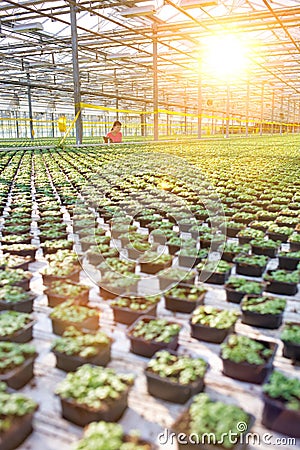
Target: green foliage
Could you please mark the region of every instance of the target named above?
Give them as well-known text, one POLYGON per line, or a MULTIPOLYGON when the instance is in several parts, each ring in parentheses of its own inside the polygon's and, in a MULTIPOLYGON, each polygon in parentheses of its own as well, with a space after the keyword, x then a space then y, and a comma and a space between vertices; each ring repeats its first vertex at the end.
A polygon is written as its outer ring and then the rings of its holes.
POLYGON ((257 341, 246 336, 240 335, 235 335, 231 334, 226 343, 221 344, 221 357, 224 359, 228 359, 232 361, 237 363, 246 362, 250 364, 258 365, 263 364, 270 358, 272 354, 272 350, 267 347, 263 344, 257 341))
POLYGON ((103 348, 110 344, 111 340, 104 332, 100 331, 96 333, 90 333, 78 330, 73 327, 68 327, 64 333, 62 337, 54 341, 52 348, 53 349, 61 353, 68 355, 74 355, 79 356, 84 358, 88 358, 96 355, 103 348))
POLYGON ((60 304, 54 308, 50 314, 50 319, 58 319, 63 321, 80 323, 92 317, 99 317, 99 310, 93 309, 83 306, 74 304, 71 299, 66 301, 60 304))
POLYGON ((299 324, 295 323, 286 323, 280 337, 282 339, 281 340, 300 345, 300 322, 299 324))
POLYGON ((226 329, 232 327, 238 319, 239 314, 235 311, 223 310, 207 305, 205 306, 200 306, 195 309, 192 316, 191 321, 192 324, 199 324, 210 327, 220 329, 226 329))
POLYGON ((0 336, 9 336, 22 329, 32 320, 30 315, 26 313, 21 313, 14 311, 6 311, 0 314, 0 336))
POLYGON ((203 378, 207 368, 207 363, 201 358, 192 358, 188 356, 180 355, 174 355, 165 350, 156 353, 155 357, 151 359, 147 366, 146 370, 152 372, 160 377, 165 378, 173 382, 186 385, 200 378, 203 378))
POLYGON ((241 304, 242 310, 255 312, 261 314, 270 314, 275 315, 283 313, 286 306, 286 300, 281 298, 262 296, 260 297, 250 297, 243 300, 241 304))
POLYGON ((285 402, 285 406, 289 409, 297 411, 300 411, 300 380, 297 378, 291 378, 286 376, 282 373, 276 370, 272 373, 268 382, 263 387, 263 391, 271 397, 271 398, 278 399, 285 402))
POLYGON ((108 401, 118 399, 123 392, 129 388, 133 383, 134 379, 132 375, 118 374, 112 369, 105 368, 100 366, 93 366, 86 364, 81 366, 74 372, 69 373, 66 377, 57 387, 55 391, 61 398, 73 400, 80 405, 84 405, 92 409, 97 410, 105 406, 108 401))
POLYGON ((300 276, 299 271, 288 272, 288 271, 281 269, 277 270, 275 270, 270 273, 268 273, 264 275, 264 279, 268 281, 275 281, 287 283, 296 283, 296 284, 300 282, 300 276))
POLYGON ((162 342, 167 343, 171 342, 174 337, 179 334, 181 327, 179 324, 171 323, 164 319, 154 319, 149 321, 139 320, 135 327, 131 331, 132 336, 136 337, 141 338, 147 341, 162 342))
POLYGON ((229 449, 233 447, 232 439, 229 438, 229 432, 236 433, 240 436, 241 432, 237 428, 238 422, 243 422, 249 425, 249 416, 245 411, 235 405, 231 405, 218 401, 212 401, 206 393, 202 393, 195 396, 189 410, 190 421, 189 426, 189 433, 198 435, 200 437, 209 433, 215 435, 216 442, 222 442, 222 446, 227 449, 229 449))

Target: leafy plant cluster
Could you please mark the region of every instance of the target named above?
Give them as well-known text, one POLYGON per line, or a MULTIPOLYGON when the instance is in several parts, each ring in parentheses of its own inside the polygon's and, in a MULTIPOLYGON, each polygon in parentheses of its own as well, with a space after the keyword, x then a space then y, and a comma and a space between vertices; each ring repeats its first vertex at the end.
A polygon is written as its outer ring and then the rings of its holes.
POLYGON ((204 305, 206 306, 201 306, 197 307, 194 311, 191 319, 191 323, 195 325, 198 324, 214 328, 222 329, 226 329, 232 327, 238 319, 239 315, 236 311, 222 310, 209 305, 204 305))
POLYGON ((200 378, 203 378, 207 368, 207 363, 201 358, 193 358, 183 355, 175 355, 165 350, 156 353, 154 358, 148 363, 146 370, 152 372, 160 377, 165 378, 173 382, 186 385, 200 378))
POLYGON ((55 391, 62 399, 70 399, 78 404, 86 406, 94 410, 98 410, 105 407, 105 404, 110 401, 118 399, 122 393, 132 385, 134 381, 134 375, 118 374, 112 369, 105 368, 100 366, 93 366, 86 364, 81 366, 74 372, 68 373, 66 377, 57 387, 55 391))
POLYGON ((251 281, 241 277, 231 276, 228 280, 225 286, 228 288, 233 289, 239 292, 246 294, 251 294, 260 295, 262 291, 263 288, 261 283, 253 281, 251 281))
POLYGON ((191 301, 194 302, 198 300, 201 295, 206 293, 208 291, 202 286, 181 286, 179 285, 169 290, 164 295, 169 296, 183 300, 191 301))
POLYGON ((174 337, 179 334, 181 328, 179 324, 171 323, 164 319, 154 319, 147 321, 143 320, 139 320, 135 327, 131 331, 132 336, 143 339, 149 341, 162 342, 167 343, 171 342, 174 337))
POLYGON ((8 371, 17 366, 22 365, 27 358, 31 356, 35 355, 36 351, 33 345, 26 344, 19 344, 11 342, 0 342, 0 373, 4 373, 8 371))
POLYGON ((74 304, 71 299, 66 301, 60 304, 54 308, 50 314, 50 319, 58 319, 64 321, 80 323, 92 317, 98 317, 100 312, 94 309, 79 305, 74 304))
POLYGON ((274 315, 278 314, 282 314, 286 306, 286 300, 282 298, 271 297, 265 296, 259 297, 249 297, 243 300, 241 304, 242 310, 247 311, 255 312, 261 314, 270 314, 274 315))
POLYGON ((284 402, 287 409, 296 411, 300 411, 300 380, 296 378, 291 378, 286 376, 282 373, 276 370, 271 374, 269 381, 263 385, 263 391, 271 397, 271 398, 278 399, 284 402))
POLYGON ((105 333, 101 331, 97 331, 96 333, 91 333, 80 331, 73 327, 68 327, 64 333, 62 337, 54 341, 52 348, 53 349, 61 353, 68 355, 75 355, 79 356, 83 358, 88 358, 94 356, 99 353, 100 349, 110 344, 111 340, 105 333))
POLYGON ((33 412, 37 409, 38 405, 35 401, 19 393, 10 393, 6 392, 6 384, 2 382, 0 384, 0 432, 3 432, 9 429, 11 426, 15 417, 20 417, 33 412))
POLYGON ((264 344, 246 336, 240 335, 235 335, 231 334, 226 343, 221 344, 221 355, 223 359, 228 359, 236 363, 246 362, 250 364, 258 365, 263 364, 270 358, 273 353, 271 349, 264 345, 264 344))
POLYGON ((14 311, 5 311, 0 314, 0 336, 7 336, 12 335, 16 332, 22 329, 32 320, 30 315, 26 313, 21 313, 14 311))
POLYGON ((150 306, 154 305, 160 301, 160 296, 156 296, 138 297, 133 295, 131 296, 125 296, 119 297, 114 300, 110 303, 112 305, 110 306, 115 306, 121 308, 125 308, 129 309, 133 311, 143 311, 147 310, 150 306))
POLYGON ((285 325, 280 337, 282 339, 281 340, 300 345, 300 323, 292 323, 286 322, 285 325))

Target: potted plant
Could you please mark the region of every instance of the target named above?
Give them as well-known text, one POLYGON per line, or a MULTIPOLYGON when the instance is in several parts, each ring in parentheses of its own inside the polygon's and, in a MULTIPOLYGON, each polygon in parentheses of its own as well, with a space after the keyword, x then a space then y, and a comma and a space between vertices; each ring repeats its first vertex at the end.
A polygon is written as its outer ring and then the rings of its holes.
POLYGON ((190 397, 203 391, 204 387, 204 377, 208 367, 207 362, 201 358, 193 358, 187 355, 180 355, 173 351, 167 350, 161 350, 154 355, 147 365, 145 371, 147 382, 147 389, 149 394, 155 397, 174 403, 185 403, 190 397))
POLYGON ((246 295, 242 301, 241 305, 242 315, 242 323, 254 326, 263 328, 274 329, 279 328, 282 323, 283 318, 283 314, 286 306, 286 301, 285 299, 267 296, 253 297, 250 295, 246 295))
POLYGON ((73 246, 73 241, 65 239, 61 239, 57 240, 48 240, 44 241, 41 245, 41 247, 45 255, 55 253, 59 250, 63 250, 67 249, 68 250, 72 250, 73 246))
POLYGON ((77 264, 71 263, 60 263, 54 261, 47 267, 42 270, 42 276, 44 285, 48 286, 52 283, 56 281, 68 281, 79 282, 79 276, 81 268, 77 264))
POLYGON ((141 269, 141 273, 142 272, 150 274, 155 274, 172 265, 172 256, 170 255, 164 254, 160 254, 156 252, 148 251, 141 257, 139 261, 141 269))
POLYGON ((125 435, 121 425, 114 423, 109 423, 102 421, 99 422, 94 422, 88 425, 85 429, 83 437, 79 442, 75 444, 74 450, 93 450, 91 449, 103 450, 154 450, 154 445, 147 441, 140 438, 139 432, 134 430, 125 435))
POLYGON ((99 310, 91 308, 77 304, 74 304, 72 300, 68 300, 53 308, 53 309, 49 316, 52 322, 52 328, 54 334, 62 335, 68 326, 73 326, 80 330, 82 329, 97 330, 99 326, 99 310))
POLYGON ((131 324, 143 315, 156 316, 157 305, 160 300, 160 296, 151 296, 141 297, 134 295, 129 295, 124 296, 115 298, 110 304, 111 308, 113 309, 114 319, 117 322, 129 325, 131 324))
POLYGON ((263 273, 266 268, 268 261, 268 257, 263 255, 239 255, 234 258, 233 262, 236 263, 236 273, 241 275, 245 275, 255 277, 261 277, 263 273))
POLYGON ((170 267, 170 268, 163 270, 157 273, 159 281, 160 290, 164 290, 168 288, 172 285, 176 284, 182 281, 183 282, 189 284, 193 284, 195 281, 196 274, 193 270, 187 271, 177 267, 170 267))
POLYGON ((292 235, 293 231, 293 229, 289 227, 283 227, 279 226, 275 223, 274 223, 268 228, 267 233, 267 235, 272 239, 276 241, 287 242, 288 238, 292 235))
POLYGON ((262 340, 253 339, 247 336, 232 334, 230 334, 221 346, 220 356, 223 363, 223 374, 232 378, 257 384, 262 384, 267 375, 271 372, 273 365, 273 360, 278 346, 275 342, 262 340))
POLYGON ((265 240, 267 239, 254 239, 250 241, 250 242, 252 253, 258 255, 262 255, 266 256, 270 258, 275 258, 277 254, 278 249, 281 245, 281 241, 274 241, 271 239, 265 240))
POLYGON ((300 361, 300 323, 290 322, 286 322, 280 337, 284 345, 283 350, 283 356, 291 359, 294 361, 300 361))
POLYGON ((0 290, 0 310, 12 310, 20 312, 31 313, 33 309, 33 302, 35 298, 35 295, 29 291, 24 291, 24 289, 18 286, 4 285, 0 290))
POLYGON ((179 266, 191 268, 193 268, 199 264, 202 260, 207 258, 208 254, 208 250, 206 249, 197 249, 196 246, 186 246, 184 245, 180 250, 177 255, 178 255, 178 262, 179 266))
POLYGON ((37 248, 35 245, 27 244, 17 244, 13 243, 15 244, 3 245, 1 247, 3 253, 9 253, 13 255, 28 256, 30 256, 31 260, 35 260, 35 255, 37 248))
POLYGON ((284 251, 279 252, 279 268, 282 269, 292 271, 296 270, 298 265, 300 261, 300 250, 296 251, 292 251, 288 252, 284 251))
POLYGON ((0 342, 0 357, 1 361, 0 368, 0 382, 6 382, 8 386, 14 389, 19 389, 24 386, 27 382, 33 378, 33 369, 34 361, 37 356, 36 350, 34 346, 27 344, 19 344, 12 342, 4 342, 0 342))
POLYGON ((0 271, 0 286, 3 286, 2 287, 6 285, 17 286, 22 288, 25 290, 29 290, 29 284, 32 277, 32 275, 29 271, 25 271, 21 269, 7 269, 0 271))
POLYGON ((231 270, 233 265, 223 260, 216 261, 212 261, 202 260, 196 267, 199 273, 199 280, 214 284, 224 284, 230 275, 231 270))
POLYGON ((0 427, 0 435, 1 449, 6 450, 12 450, 20 446, 25 439, 30 435, 33 429, 32 427, 33 415, 38 406, 36 402, 20 393, 10 393, 6 392, 6 383, 0 383, 0 412, 1 416, 0 427))
POLYGON ((25 343, 32 340, 32 330, 34 323, 29 313, 23 313, 15 311, 2 311, 0 314, 0 341, 10 341, 20 343, 25 343))
POLYGON ((300 437, 299 423, 300 417, 300 380, 297 378, 292 378, 276 370, 271 375, 267 383, 263 385, 263 395, 264 407, 262 415, 262 424, 267 428, 291 437, 298 438, 300 437))
POLYGON ((12 234, 13 235, 9 235, 3 236, 0 240, 0 241, 2 245, 17 244, 31 244, 31 241, 33 236, 29 234, 24 234, 20 235, 12 234))
POLYGON ((144 243, 148 242, 148 234, 142 234, 137 231, 137 232, 126 233, 122 235, 119 236, 120 241, 122 246, 126 246, 131 243, 132 246, 134 246, 133 243, 138 242, 144 243))
POLYGON ((90 364, 100 366, 106 366, 109 362, 111 358, 111 349, 112 339, 103 332, 99 331, 94 332, 85 330, 80 330, 72 326, 66 328, 61 338, 55 340, 51 348, 56 357, 56 367, 65 371, 75 371, 80 366, 84 364, 90 364))
POLYGON ((276 294, 289 295, 294 295, 299 291, 297 286, 300 281, 300 274, 298 270, 292 271, 292 272, 281 269, 276 270, 271 270, 267 272, 264 276, 264 280, 268 281, 267 282, 266 289, 267 292, 271 292, 276 294))
POLYGON ((90 288, 87 286, 72 282, 68 281, 53 281, 47 288, 44 292, 46 294, 48 301, 48 307, 54 307, 66 301, 67 300, 71 300, 74 304, 87 305, 89 297, 89 292, 90 288))
POLYGON ((114 299, 114 298, 127 293, 135 293, 137 290, 137 284, 140 278, 139 275, 136 275, 130 272, 125 272, 121 275, 117 273, 113 272, 106 272, 102 278, 100 284, 100 293, 101 297, 105 300, 114 299))
POLYGON ((169 250, 169 254, 174 255, 175 255, 176 252, 180 250, 180 249, 183 244, 183 240, 181 237, 177 236, 174 236, 167 240, 166 245, 167 245, 169 250))
POLYGON ((290 246, 290 250, 293 251, 300 251, 300 233, 294 233, 290 235, 288 239, 288 242, 290 246))
POLYGON ((134 273, 135 271, 135 263, 125 260, 120 260, 119 258, 113 257, 115 258, 106 258, 102 263, 97 266, 97 269, 100 270, 101 274, 104 274, 109 271, 113 271, 119 274, 131 272, 134 273))
POLYGON ((240 245, 242 245, 250 242, 251 240, 256 239, 261 239, 264 237, 264 233, 263 231, 252 228, 244 228, 246 229, 242 229, 237 235, 239 242, 240 245))
POLYGON ((66 377, 57 387, 55 392, 60 398, 62 409, 62 416, 66 419, 80 426, 84 426, 92 422, 101 420, 113 422, 119 420, 127 407, 127 400, 130 387, 133 385, 134 379, 132 375, 118 374, 112 369, 105 368, 100 366, 91 366, 89 363, 81 366, 74 372, 68 373, 66 377))
POLYGON ((4 226, 4 228, 2 230, 2 235, 5 236, 13 234, 21 235, 30 233, 30 225, 17 225, 13 226, 4 226))
POLYGON ((226 299, 229 302, 236 303, 240 303, 243 297, 247 294, 251 295, 251 297, 260 296, 264 289, 264 284, 259 282, 248 280, 244 278, 236 276, 230 276, 230 277, 225 285, 226 299))
POLYGON ((190 439, 185 439, 184 443, 181 443, 182 439, 178 440, 178 450, 191 450, 195 448, 203 448, 204 450, 223 449, 241 450, 244 445, 239 443, 245 440, 245 436, 250 430, 254 422, 254 417, 247 413, 241 408, 235 405, 213 400, 205 393, 200 393, 193 397, 188 405, 187 409, 182 413, 172 426, 172 431, 182 438, 183 436, 190 437, 190 439), (243 423, 248 428, 241 430, 236 427, 238 423, 243 423), (236 442, 229 436, 236 435, 236 442), (212 443, 210 436, 215 436, 212 443))
POLYGON ((174 322, 170 322, 164 319, 161 319, 149 316, 143 316, 135 321, 128 330, 127 335, 130 341, 130 351, 136 354, 147 357, 151 357, 159 350, 166 348, 176 350, 178 343, 178 337, 181 327, 180 325, 174 322))
POLYGON ((91 246, 87 252, 87 256, 89 263, 95 265, 99 265, 105 258, 114 257, 119 257, 119 251, 117 248, 111 247, 107 244, 100 244, 95 246, 91 246))
POLYGON ((207 291, 204 287, 187 284, 183 283, 179 283, 177 286, 172 288, 164 293, 165 304, 165 308, 171 311, 186 313, 190 313, 198 306, 203 304, 205 295, 207 291))
POLYGON ((13 269, 21 269, 25 271, 28 271, 29 263, 31 262, 31 258, 27 256, 28 257, 17 256, 19 255, 4 254, 0 259, 0 269, 6 269, 4 268, 13 269))
POLYGON ((232 262, 235 256, 239 254, 248 254, 250 249, 250 245, 249 244, 245 244, 241 245, 233 242, 226 242, 223 249, 221 246, 218 250, 221 252, 221 259, 227 262, 232 262))
POLYGON ((242 229, 246 228, 246 225, 240 222, 236 222, 232 220, 226 222, 226 236, 229 237, 233 238, 237 236, 237 235, 242 229))
POLYGON ((250 223, 249 226, 253 229, 259 230, 265 233, 269 227, 270 225, 270 221, 257 220, 250 223))
POLYGON ((207 305, 205 306, 200 306, 195 309, 189 322, 191 329, 191 336, 196 339, 203 341, 217 343, 222 342, 229 333, 234 331, 234 327, 239 315, 238 313, 234 311, 224 310, 207 305))

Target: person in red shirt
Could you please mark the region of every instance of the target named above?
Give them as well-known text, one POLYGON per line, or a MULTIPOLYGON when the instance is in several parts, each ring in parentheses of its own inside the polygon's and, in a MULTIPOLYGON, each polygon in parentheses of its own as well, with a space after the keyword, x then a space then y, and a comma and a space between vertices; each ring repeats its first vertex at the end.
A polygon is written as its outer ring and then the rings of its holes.
POLYGON ((122 138, 121 127, 122 124, 117 119, 113 124, 111 131, 108 134, 107 132, 106 138, 108 138, 108 142, 115 143, 120 143, 122 142, 122 138))

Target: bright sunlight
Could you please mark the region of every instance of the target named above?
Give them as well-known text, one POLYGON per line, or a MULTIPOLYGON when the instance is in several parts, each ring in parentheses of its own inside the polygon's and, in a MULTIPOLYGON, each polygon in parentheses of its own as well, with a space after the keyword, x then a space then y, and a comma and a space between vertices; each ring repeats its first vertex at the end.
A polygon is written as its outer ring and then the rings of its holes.
POLYGON ((247 57, 247 48, 235 35, 226 35, 224 36, 215 36, 209 39, 205 44, 205 49, 203 53, 202 67, 212 73, 219 78, 229 78, 238 76, 246 70, 248 62, 247 57))

